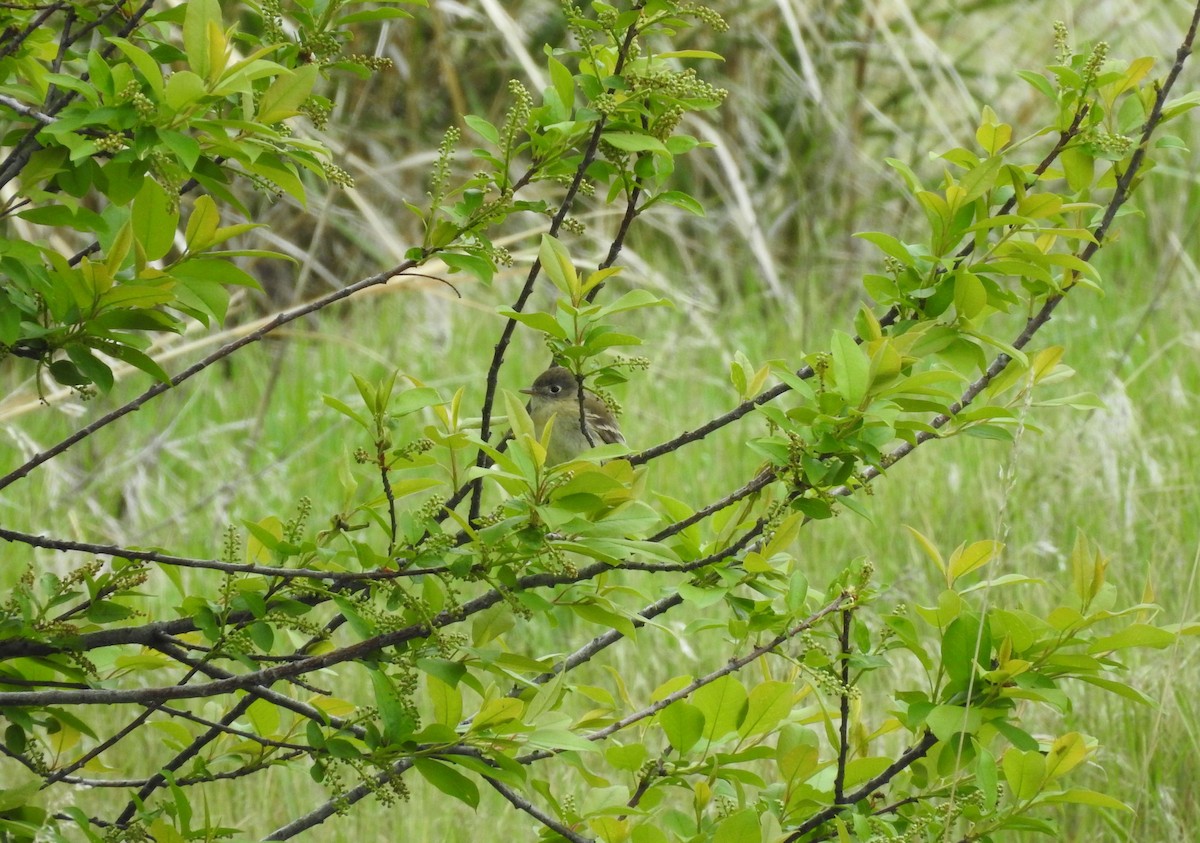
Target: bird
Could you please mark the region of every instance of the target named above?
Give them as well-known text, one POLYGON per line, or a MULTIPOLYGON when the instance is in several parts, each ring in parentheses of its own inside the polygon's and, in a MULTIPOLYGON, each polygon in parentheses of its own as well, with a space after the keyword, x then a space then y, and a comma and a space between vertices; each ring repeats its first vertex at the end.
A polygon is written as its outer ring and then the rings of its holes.
POLYGON ((539 438, 552 418, 554 422, 546 460, 548 466, 573 460, 588 449, 601 445, 625 442, 617 421, 606 404, 594 395, 583 392, 583 425, 580 424, 579 381, 569 369, 556 365, 550 367, 536 378, 532 386, 519 391, 530 396, 527 408, 539 438))

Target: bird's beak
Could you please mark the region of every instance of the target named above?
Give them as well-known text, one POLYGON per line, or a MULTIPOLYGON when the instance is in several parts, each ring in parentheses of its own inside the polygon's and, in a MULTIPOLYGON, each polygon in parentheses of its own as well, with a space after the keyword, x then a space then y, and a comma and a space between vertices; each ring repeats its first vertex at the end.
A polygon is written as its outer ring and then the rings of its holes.
POLYGON ((535 395, 535 390, 531 387, 529 388, 524 388, 517 390, 521 393, 529 395, 535 395))

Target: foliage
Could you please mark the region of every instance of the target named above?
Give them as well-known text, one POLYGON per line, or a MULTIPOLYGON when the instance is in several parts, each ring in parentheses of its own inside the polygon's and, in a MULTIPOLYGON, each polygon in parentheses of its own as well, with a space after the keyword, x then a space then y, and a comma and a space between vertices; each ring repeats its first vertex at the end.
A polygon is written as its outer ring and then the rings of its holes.
POLYGON ((207 325, 224 320, 232 286, 259 286, 232 258, 281 256, 264 250, 228 249, 228 241, 256 227, 252 221, 222 226, 219 201, 245 216, 250 213, 231 188, 243 180, 270 194, 305 202, 304 172, 349 184, 322 144, 292 134, 287 121, 303 113, 319 121, 329 104, 312 91, 322 73, 340 66, 365 66, 340 56, 349 24, 395 13, 395 8, 355 13, 346 2, 299 9, 286 25, 296 27, 297 38, 286 38, 278 5, 267 4, 249 17, 249 31, 224 21, 218 0, 203 0, 154 11, 153 2, 103 8, 86 3, 6 8, 5 38, 0 49, 0 100, 10 117, 3 142, 12 149, 0 166, 0 185, 10 185, 0 217, 8 221, 0 247, 0 263, 6 279, 0 300, 0 344, 11 354, 33 360, 59 382, 87 392, 112 388, 111 360, 124 361, 165 382, 168 376, 144 349, 154 332, 180 332, 185 316, 207 325), (187 208, 180 197, 203 191, 187 208))
MULTIPOLYGON (((1064 781, 1096 751, 1097 739, 1074 731, 1043 737, 1028 723, 1038 709, 1068 712, 1072 679, 1145 702, 1122 674, 1121 650, 1168 645, 1189 628, 1156 626, 1153 599, 1119 608, 1103 554, 1081 537, 1069 559, 1069 583, 1056 587, 1023 574, 976 579, 1004 550, 999 540, 965 542, 946 558, 928 536, 911 534, 945 578, 945 590, 909 610, 889 604, 868 560, 850 560, 831 582, 815 585, 796 539, 870 492, 870 482, 927 442, 959 434, 1016 442, 1026 431, 1037 386, 1068 376, 1061 347, 1025 350, 1072 289, 1101 285, 1091 261, 1148 166, 1154 131, 1194 102, 1170 97, 1197 25, 1164 79, 1151 80, 1148 60, 1109 61, 1102 46, 1076 55, 1062 32, 1056 65, 1024 79, 1045 96, 1049 122, 1023 136, 985 108, 972 145, 947 151, 934 181, 895 161, 927 229, 914 243, 880 231, 861 235, 884 253, 883 271, 863 280, 878 308, 861 307, 852 334, 834 329, 827 349, 788 360, 733 361, 734 411, 636 454, 615 446, 554 466, 519 400, 498 384, 516 330, 542 333, 553 356, 599 387, 619 384, 644 363, 610 353, 639 343, 625 314, 664 303, 637 287, 606 300, 626 234, 641 215, 665 203, 702 214, 697 201, 670 186, 679 158, 703 145, 681 130, 689 113, 717 107, 724 95, 685 66, 719 56, 674 47, 670 39, 695 22, 724 23, 696 4, 658 1, 564 10, 575 47, 549 51, 541 102, 515 82, 503 124, 468 116, 478 172, 459 179, 453 166, 459 131, 449 130, 432 173, 429 205, 413 208, 425 234, 401 264, 280 316, 258 335, 360 290, 439 260, 486 283, 509 258, 494 233, 519 214, 546 220, 547 231, 493 350, 479 418, 464 415, 465 390, 447 396, 411 373, 355 382, 363 407, 326 397, 363 443, 340 473, 345 505, 315 532, 305 499, 290 520, 268 515, 228 531, 218 560, 0 531, 9 541, 109 557, 62 576, 30 570, 5 602, 0 643, 4 751, 31 774, 0 807, 14 840, 47 833, 96 839, 207 839, 232 833, 193 796, 210 784, 303 764, 332 796, 268 837, 287 840, 369 795, 403 796, 412 770, 449 797, 478 806, 483 783, 541 824, 545 840, 664 840, 985 839, 1011 829, 1053 830, 1038 809, 1060 801, 1118 809, 1115 799, 1064 781), (648 464, 750 414, 762 425, 747 443, 764 462, 744 484, 704 506, 690 503, 686 476, 654 481, 648 464), (721 664, 696 676, 648 658, 649 694, 589 667, 608 647, 631 641, 649 658, 655 639, 721 641, 721 664), (622 221, 600 268, 579 272, 567 241, 589 196, 620 207, 622 221), (118 811, 93 816, 75 806, 52 815, 34 796, 39 787, 77 784, 136 789, 118 811), (120 740, 153 728, 168 756, 117 763, 120 740), (154 617, 148 579, 161 571, 179 596, 174 617, 154 617), (1035 588, 1054 593, 1056 607, 1043 617, 1025 610, 1017 596, 1035 588), (531 629, 560 628, 566 640, 545 652, 526 648, 531 629), (560 297, 538 310, 531 296, 543 273, 560 297), (680 631, 668 616, 686 604, 699 618, 680 631), (101 724, 98 709, 119 710, 124 726, 101 724)), ((100 338, 134 349, 138 332, 206 315, 180 293, 195 262, 221 261, 221 282, 240 278, 217 245, 245 229, 219 226, 216 208, 231 172, 267 179, 298 164, 317 169, 314 147, 272 128, 300 107, 333 51, 317 34, 360 20, 332 5, 299 21, 303 38, 230 65, 217 4, 187 4, 175 47, 159 28, 125 30, 115 52, 94 51, 89 78, 126 76, 164 99, 112 115, 107 88, 36 115, 57 72, 37 63, 32 34, 19 43, 20 74, 42 73, 44 93, 4 88, 53 163, 40 182, 20 166, 24 200, 55 211, 39 225, 65 226, 85 207, 57 180, 88 177, 108 202, 82 232, 97 239, 107 275, 37 244, 20 265, 46 268, 41 287, 68 290, 90 271, 89 294, 29 312, 11 346, 35 354, 52 373, 104 385, 77 350, 100 338), (169 114, 195 106, 193 175, 202 195, 194 201, 178 256, 170 257, 178 223, 157 170, 122 193, 120 177, 173 150, 169 114), (93 157, 96 127, 132 133, 111 159, 93 157), (158 280, 167 298, 108 300, 103 295, 158 280), (165 78, 162 65, 188 62, 165 78)), ((0 478, 1 489, 162 392, 157 387, 0 478)), ((237 340, 173 379, 177 385, 246 344, 237 340)), ((73 46, 71 22, 56 33, 64 57, 73 46)), ((1087 395, 1054 402, 1093 407, 1087 395)))

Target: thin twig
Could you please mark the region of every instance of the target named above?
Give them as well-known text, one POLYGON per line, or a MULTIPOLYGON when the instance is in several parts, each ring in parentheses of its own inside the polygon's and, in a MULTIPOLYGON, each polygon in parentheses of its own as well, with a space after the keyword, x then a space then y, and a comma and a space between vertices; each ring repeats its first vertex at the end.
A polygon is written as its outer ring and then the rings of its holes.
MULTIPOLYGON (((784 631, 767 643, 754 648, 742 656, 730 660, 719 668, 694 680, 676 691, 661 698, 652 704, 630 714, 606 727, 594 731, 584 736, 588 741, 601 741, 626 728, 657 713, 673 703, 686 698, 697 690, 739 670, 777 648, 787 641, 808 630, 825 617, 837 611, 852 600, 849 594, 843 593, 798 624, 784 631)), ((552 756, 564 750, 540 750, 517 758, 518 763, 526 764, 552 756)))
POLYGON ((0 104, 21 115, 35 120, 45 125, 49 125, 55 123, 55 118, 31 106, 29 106, 8 95, 0 94, 0 104))
POLYGON ((795 843, 806 834, 835 816, 848 805, 852 805, 869 796, 892 780, 898 774, 926 755, 937 742, 937 738, 930 732, 926 732, 917 744, 907 750, 882 772, 867 782, 857 790, 846 796, 843 804, 833 804, 812 815, 785 839, 784 843, 795 843))
POLYGON ((160 768, 127 804, 115 822, 118 825, 125 825, 132 819, 137 810, 139 804, 143 804, 153 792, 167 782, 166 773, 172 773, 200 753, 202 749, 222 735, 222 726, 228 726, 242 716, 257 699, 252 695, 246 695, 240 700, 222 717, 220 725, 215 724, 193 740, 191 744, 180 751, 169 761, 160 768))
POLYGON ((149 551, 106 545, 55 539, 0 528, 0 539, 63 552, 80 552, 155 563, 170 566, 221 571, 225 573, 256 575, 286 579, 312 579, 329 581, 335 583, 387 580, 430 573, 438 573, 441 569, 380 569, 358 572, 332 571, 304 568, 286 568, 253 564, 229 563, 216 560, 182 557, 149 551))
POLYGON ((839 742, 836 773, 834 784, 834 804, 843 804, 845 800, 844 784, 849 753, 850 687, 850 664, 851 642, 850 638, 853 618, 853 609, 847 609, 842 612, 842 627, 840 637, 841 680, 842 686, 839 692, 840 704, 839 742))
POLYGON ((586 837, 575 832, 565 825, 542 811, 527 799, 493 778, 485 775, 484 780, 506 799, 513 806, 532 817, 540 823, 572 843, 595 843, 594 838, 586 837))

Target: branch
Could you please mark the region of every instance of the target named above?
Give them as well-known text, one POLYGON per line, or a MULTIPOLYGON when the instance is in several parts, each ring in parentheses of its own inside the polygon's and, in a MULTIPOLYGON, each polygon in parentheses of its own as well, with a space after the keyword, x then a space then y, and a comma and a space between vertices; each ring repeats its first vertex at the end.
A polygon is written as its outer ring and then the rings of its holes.
MULTIPOLYGON (((590 741, 601 741, 639 721, 654 715, 674 702, 684 699, 700 688, 737 671, 766 654, 774 650, 782 644, 809 629, 824 617, 835 612, 854 599, 844 591, 839 596, 797 625, 779 634, 769 642, 753 649, 743 656, 731 660, 721 667, 703 676, 652 704, 584 737, 590 741)), ((540 750, 515 759, 518 763, 527 764, 553 756, 564 750, 540 750)))
POLYGON ((412 757, 399 760, 388 770, 376 775, 370 782, 365 782, 321 804, 308 813, 275 830, 262 839, 265 841, 280 841, 287 840, 321 823, 373 793, 392 779, 402 774, 413 765, 412 757))
MULTIPOLYGON (((266 685, 246 687, 246 692, 253 696, 300 715, 321 725, 348 731, 361 739, 366 735, 365 729, 342 718, 334 716, 271 689, 266 685)), ((164 639, 149 645, 163 654, 208 676, 223 679, 233 678, 237 676, 210 663, 192 659, 176 644, 164 639)))
POLYGON ((0 539, 63 552, 75 551, 186 568, 216 570, 231 574, 249 574, 290 579, 302 578, 331 581, 335 584, 358 581, 386 580, 440 572, 434 569, 407 569, 403 571, 391 569, 380 569, 358 572, 344 572, 302 568, 290 568, 225 562, 176 556, 150 551, 138 550, 111 545, 105 545, 55 539, 10 530, 0 527, 0 539))
POLYGON ((56 118, 23 103, 10 96, 6 95, 0 94, 0 104, 23 116, 33 119, 45 125, 49 125, 55 122, 56 118))
MULTIPOLYGON (((602 651, 625 637, 623 633, 615 629, 611 629, 595 637, 589 642, 555 664, 550 670, 532 679, 533 684, 541 685, 553 679, 560 674, 568 672, 585 663, 602 651)), ((635 629, 643 627, 647 621, 682 604, 684 599, 676 592, 665 597, 638 612, 638 616, 631 620, 635 629)), ((522 692, 524 688, 516 687, 508 696, 515 696, 522 692)))
POLYGON ((860 788, 847 796, 843 804, 835 804, 823 809, 810 817, 785 839, 784 843, 795 843, 806 834, 833 817, 847 805, 852 805, 871 795, 875 791, 889 782, 898 774, 924 756, 937 742, 937 738, 930 732, 926 732, 918 743, 905 752, 882 772, 867 782, 860 788))
POLYGON ((851 649, 850 639, 853 616, 852 610, 842 611, 842 627, 840 637, 841 680, 842 686, 839 693, 840 703, 839 743, 836 772, 834 784, 834 804, 843 804, 845 800, 844 785, 849 749, 850 687, 850 669, 849 660, 851 649))
POLYGON ((161 771, 154 774, 149 780, 128 803, 115 822, 123 826, 131 820, 136 812, 139 804, 144 803, 154 791, 167 782, 165 773, 177 770, 194 757, 206 746, 221 735, 223 727, 230 725, 243 715, 257 699, 252 695, 246 695, 233 706, 222 718, 220 725, 214 724, 205 732, 194 739, 191 744, 180 751, 166 764, 162 766, 161 771))
POLYGON ((527 799, 491 777, 483 776, 484 780, 516 808, 528 814, 542 824, 572 843, 595 843, 595 839, 582 836, 540 810, 527 799))

